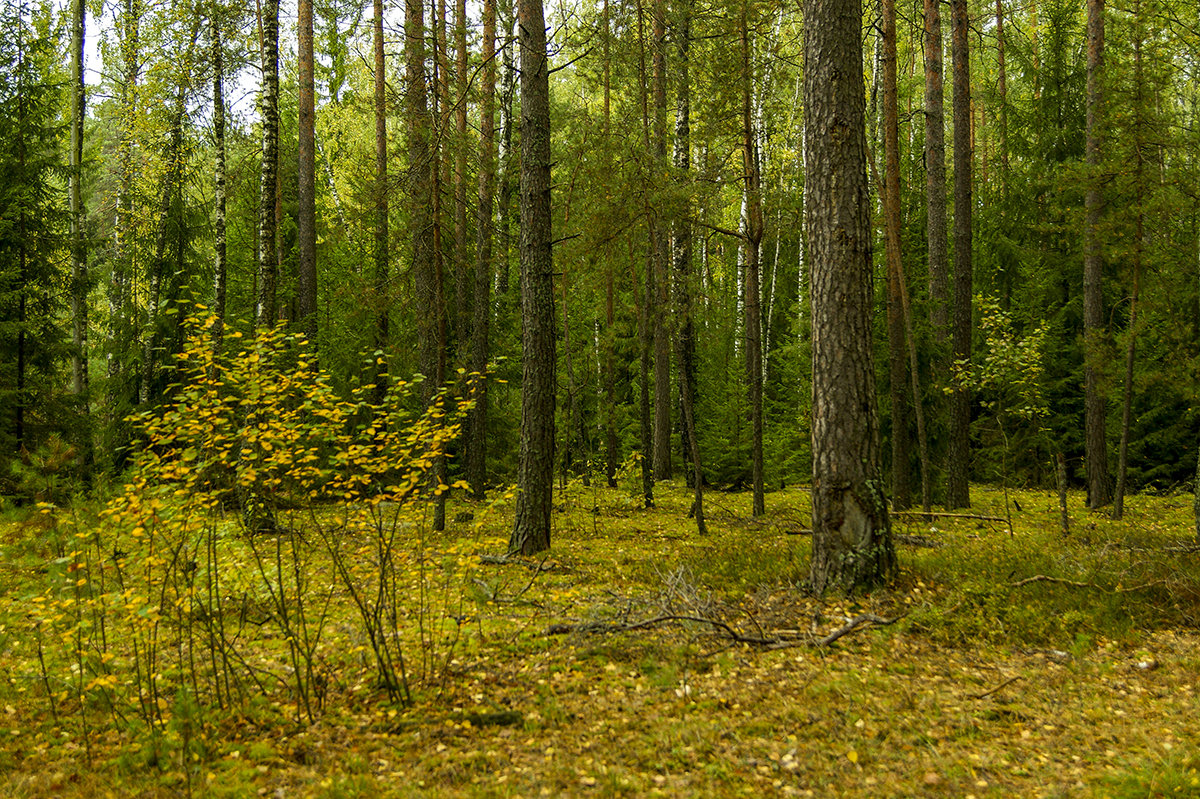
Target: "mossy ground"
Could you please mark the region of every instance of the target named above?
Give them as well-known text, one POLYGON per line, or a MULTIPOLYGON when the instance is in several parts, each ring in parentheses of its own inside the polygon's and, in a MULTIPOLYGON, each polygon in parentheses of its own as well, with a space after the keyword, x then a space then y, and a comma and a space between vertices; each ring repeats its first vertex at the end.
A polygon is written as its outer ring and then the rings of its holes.
MULTIPOLYGON (((43 676, 33 600, 61 581, 53 539, 65 521, 10 511, 0 522, 0 794, 7 797, 110 796, 312 797, 437 796, 1200 796, 1200 554, 1192 547, 1191 496, 1132 497, 1120 523, 1084 510, 1081 496, 1071 496, 1072 534, 1058 530, 1057 498, 1045 492, 1016 492, 1012 536, 1005 523, 980 519, 896 517, 901 573, 892 587, 861 597, 813 597, 802 587, 809 557, 807 492, 794 488, 767 495, 767 516, 751 520, 748 494, 708 494, 710 536, 700 539, 685 516, 690 495, 682 485, 661 484, 657 510, 640 510, 626 492, 572 485, 558 492, 554 547, 542 563, 481 564, 478 555, 499 555, 506 545, 511 505, 475 506, 455 499, 447 516, 472 509, 477 519, 423 535, 424 582, 406 651, 415 699, 409 707, 386 703, 372 682, 350 619, 335 601, 320 654, 328 690, 314 722, 302 721, 283 686, 224 710, 189 706, 178 691, 155 728, 123 706, 55 697, 72 680, 70 659, 47 644, 43 676), (711 619, 747 637, 788 639, 796 645, 774 650, 731 642, 725 629, 700 621, 664 622, 636 630, 547 634, 550 625, 636 622, 665 615, 711 619), (890 626, 864 627, 823 648, 811 642, 864 611, 899 620, 890 626)), ((1004 517, 1003 494, 975 486, 973 515, 1004 517)), ((262 669, 278 661, 278 644, 264 635, 262 669)), ((327 571, 313 554, 312 585, 327 571)))

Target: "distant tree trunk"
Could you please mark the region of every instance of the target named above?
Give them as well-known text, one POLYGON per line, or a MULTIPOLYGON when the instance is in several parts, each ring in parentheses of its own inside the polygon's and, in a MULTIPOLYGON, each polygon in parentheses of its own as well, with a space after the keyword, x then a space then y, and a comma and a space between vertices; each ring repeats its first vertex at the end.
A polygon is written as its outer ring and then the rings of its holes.
MULTIPOLYGON (((1112 519, 1122 519, 1127 484, 1128 456, 1133 396, 1133 384, 1140 291, 1140 281, 1145 245, 1144 164, 1143 97, 1142 30, 1135 20, 1134 47, 1134 99, 1133 103, 1135 164, 1134 178, 1136 197, 1136 212, 1132 285, 1125 357, 1122 400, 1121 435, 1119 447, 1117 480, 1113 500, 1112 519)), ((1140 16, 1141 2, 1135 4, 1135 17, 1140 16)))
POLYGON ((278 0, 262 0, 262 21, 263 35, 261 52, 262 84, 260 92, 260 114, 262 122, 262 156, 259 213, 258 294, 256 304, 256 326, 270 329, 278 317, 276 293, 278 266, 276 248, 276 216, 278 157, 279 114, 278 103, 279 81, 278 67, 279 9, 278 0))
MULTIPOLYGON (((483 70, 480 103, 480 157, 478 177, 478 208, 470 371, 482 376, 486 374, 489 357, 489 332, 491 312, 491 284, 493 273, 493 198, 496 163, 495 142, 495 88, 496 82, 495 49, 497 8, 495 0, 484 0, 482 55, 483 70)), ((481 379, 476 388, 475 403, 468 416, 466 443, 466 478, 475 499, 484 500, 486 488, 486 445, 488 390, 487 381, 481 379)))
POLYGON ((469 256, 467 240, 467 169, 468 54, 467 43, 466 0, 455 0, 455 44, 456 64, 455 71, 456 93, 455 100, 456 134, 454 140, 454 258, 456 325, 454 340, 465 358, 471 319, 471 307, 473 298, 472 283, 475 265, 469 256))
POLYGON ((762 328, 760 310, 760 250, 763 228, 761 197, 761 178, 752 109, 753 74, 748 25, 748 0, 744 0, 741 7, 743 155, 746 207, 745 320, 746 361, 752 429, 752 483, 753 489, 752 516, 761 516, 765 511, 763 445, 762 393, 762 328))
POLYGON ((892 409, 892 507, 899 511, 911 506, 911 473, 909 465, 909 445, 906 362, 905 355, 905 316, 901 299, 902 283, 898 119, 896 17, 895 0, 882 0, 883 30, 882 40, 883 58, 884 151, 885 155, 883 204, 885 225, 885 251, 887 267, 887 314, 889 350, 890 397, 892 409))
MULTIPOLYGON (((669 300, 669 245, 668 222, 663 215, 655 215, 652 219, 652 266, 654 274, 654 291, 648 302, 652 310, 654 354, 654 403, 655 409, 653 462, 655 480, 669 479, 672 475, 671 448, 671 418, 669 300)), ((666 173, 666 13, 664 0, 652 0, 652 55, 653 153, 656 175, 666 173)))
POLYGON ((502 300, 509 295, 512 240, 514 177, 516 160, 514 156, 514 99, 516 80, 516 69, 513 53, 514 35, 513 0, 498 0, 498 27, 503 30, 502 61, 499 116, 500 122, 497 204, 497 224, 500 252, 496 285, 497 293, 502 300))
MULTIPOLYGON (((968 364, 971 356, 972 320, 972 165, 971 102, 969 68, 969 19, 966 0, 951 0, 954 128, 954 205, 954 293, 952 347, 954 361, 968 364)), ((947 496, 947 508, 969 507, 970 436, 970 392, 965 386, 955 385, 951 395, 947 496)))
MULTIPOLYGON (((432 106, 433 137, 430 148, 430 166, 433 275, 433 302, 423 311, 430 315, 435 333, 434 349, 436 354, 432 374, 426 373, 426 389, 431 400, 445 384, 448 337, 445 295, 445 255, 442 208, 443 185, 448 182, 449 175, 443 176, 443 168, 449 169, 448 159, 444 160, 442 147, 447 127, 449 108, 448 80, 449 76, 445 26, 445 0, 430 0, 434 14, 433 25, 432 83, 429 90, 432 106)), ((444 453, 435 458, 433 465, 433 483, 435 489, 432 529, 440 531, 445 529, 447 464, 444 453)))
MULTIPOLYGON (((614 309, 615 277, 611 258, 605 258, 605 297, 604 380, 605 404, 604 427, 606 466, 606 480, 609 488, 617 488, 618 446, 616 423, 615 355, 615 316, 614 309)), ((611 143, 611 33, 609 11, 609 0, 603 0, 602 14, 603 78, 603 116, 604 152, 607 156, 611 143)))
POLYGON ((1100 369, 1104 356, 1104 316, 1102 287, 1103 257, 1100 250, 1099 227, 1103 201, 1099 171, 1101 160, 1102 93, 1104 64, 1104 0, 1087 0, 1087 46, 1086 161, 1089 171, 1085 203, 1083 298, 1085 365, 1085 452, 1089 508, 1096 509, 1108 504, 1111 499, 1105 432, 1107 402, 1100 369))
POLYGON ((520 249, 522 312, 522 406, 516 514, 508 551, 528 555, 550 547, 551 506, 554 454, 556 359, 555 353, 551 197, 551 170, 549 74, 542 0, 519 0, 520 87, 522 112, 520 194, 521 226, 520 249))
POLYGON ((129 383, 122 353, 136 342, 136 323, 131 294, 134 258, 133 237, 133 210, 134 152, 140 70, 140 45, 139 24, 141 12, 141 0, 124 0, 120 24, 121 83, 119 94, 120 132, 117 158, 118 170, 113 233, 113 261, 109 292, 109 311, 108 406, 113 416, 114 439, 109 445, 115 462, 119 462, 127 434, 122 418, 128 409, 127 403, 136 401, 136 394, 129 383))
POLYGON ((866 588, 888 580, 896 570, 886 498, 882 486, 871 336, 872 303, 870 206, 866 173, 865 96, 862 74, 861 7, 858 0, 804 0, 804 116, 806 264, 810 264, 813 331, 813 553, 810 578, 814 590, 866 588))
POLYGON ((182 216, 182 188, 185 175, 184 165, 187 155, 184 145, 184 127, 188 96, 190 92, 195 45, 199 35, 200 16, 195 15, 193 21, 186 51, 179 55, 183 72, 177 85, 174 105, 169 118, 166 150, 163 154, 167 167, 161 185, 154 248, 147 275, 147 308, 143 338, 143 357, 139 399, 142 404, 159 400, 166 385, 161 362, 165 354, 163 307, 170 308, 178 298, 177 292, 182 264, 177 263, 173 270, 168 262, 173 205, 177 216, 182 216))
POLYGON ((318 329, 317 296, 315 177, 315 83, 313 43, 313 0, 298 0, 298 198, 297 239, 298 255, 297 278, 297 315, 301 329, 311 346, 316 347, 318 329))
MULTIPOLYGON (((685 205, 675 220, 672 242, 676 339, 675 348, 682 415, 682 433, 684 449, 690 459, 693 494, 692 512, 700 535, 707 534, 703 501, 703 471, 695 420, 694 391, 696 374, 695 355, 695 335, 691 300, 692 258, 691 202, 685 200, 685 205)), ((690 33, 691 1, 685 0, 679 13, 676 35, 679 59, 673 163, 680 181, 686 187, 690 165, 690 33)))
MULTIPOLYGON (((431 140, 431 119, 426 94, 424 35, 425 30, 422 0, 406 0, 405 45, 406 73, 406 107, 409 158, 407 182, 409 193, 409 230, 415 297, 417 305, 418 367, 425 379, 422 384, 421 401, 427 407, 435 401, 442 378, 444 327, 439 311, 441 307, 441 293, 438 252, 436 186, 439 168, 431 140)), ((440 457, 434 465, 431 480, 435 491, 433 528, 440 529, 444 524, 444 506, 440 489, 443 467, 440 457)))
MULTIPOLYGON (((85 235, 85 214, 82 199, 82 168, 84 135, 83 130, 86 107, 83 57, 85 30, 85 0, 72 0, 71 81, 72 90, 69 170, 72 264, 71 295, 72 340, 72 389, 80 403, 80 413, 85 419, 89 419, 89 398, 88 307, 89 280, 87 264, 87 247, 85 235)), ((91 433, 88 429, 80 439, 81 445, 80 460, 86 470, 93 458, 91 433)))
POLYGON ((925 150, 930 321, 933 328, 935 342, 944 347, 947 338, 950 300, 947 260, 947 232, 943 89, 943 47, 939 0, 924 0, 925 27, 925 150))
POLYGON ((390 293, 389 288, 390 258, 389 207, 386 84, 383 25, 384 7, 383 0, 374 0, 373 12, 375 148, 375 188, 374 255, 374 345, 377 352, 375 383, 375 401, 382 403, 387 392, 389 379, 388 354, 390 335, 390 293))
POLYGON ((223 84, 224 78, 224 64, 221 31, 220 5, 218 0, 212 0, 210 11, 210 37, 213 78, 214 175, 214 311, 216 322, 212 332, 214 349, 220 350, 222 344, 226 314, 227 274, 227 248, 226 215, 227 208, 225 104, 223 84))
MULTIPOLYGON (((652 305, 655 294, 653 258, 657 250, 652 211, 649 205, 649 191, 648 186, 644 194, 649 243, 646 260, 646 271, 644 285, 634 275, 638 321, 640 387, 639 392, 639 411, 641 454, 644 508, 654 508, 654 472, 653 465, 654 435, 650 404, 650 391, 652 348, 652 305)), ((639 49, 639 81, 642 117, 643 141, 646 152, 651 152, 647 78, 645 60, 644 16, 642 0, 636 0, 638 25, 639 49)))

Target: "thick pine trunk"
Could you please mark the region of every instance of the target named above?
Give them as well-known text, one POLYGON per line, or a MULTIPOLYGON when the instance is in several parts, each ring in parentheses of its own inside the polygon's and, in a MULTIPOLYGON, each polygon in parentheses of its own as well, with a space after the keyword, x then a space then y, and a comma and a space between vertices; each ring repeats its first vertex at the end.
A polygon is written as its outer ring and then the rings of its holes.
POLYGON ((814 590, 865 588, 888 580, 897 566, 881 474, 871 335, 872 302, 870 206, 866 174, 865 95, 862 77, 861 10, 859 0, 805 0, 803 5, 805 66, 804 93, 806 263, 811 264, 813 339, 813 555, 810 578, 814 590))
POLYGON ((550 547, 552 486, 554 455, 556 349, 555 345, 551 208, 551 168, 549 74, 542 0, 518 0, 521 98, 520 249, 522 312, 522 406, 516 514, 508 551, 528 555, 550 547))
MULTIPOLYGON (((966 0, 953 0, 951 6, 954 130, 954 259, 952 352, 955 363, 968 365, 971 355, 972 325, 972 183, 973 179, 972 158, 970 75, 969 70, 969 18, 966 0)), ((969 506, 970 438, 970 390, 956 383, 950 396, 950 423, 946 506, 951 509, 969 506)))

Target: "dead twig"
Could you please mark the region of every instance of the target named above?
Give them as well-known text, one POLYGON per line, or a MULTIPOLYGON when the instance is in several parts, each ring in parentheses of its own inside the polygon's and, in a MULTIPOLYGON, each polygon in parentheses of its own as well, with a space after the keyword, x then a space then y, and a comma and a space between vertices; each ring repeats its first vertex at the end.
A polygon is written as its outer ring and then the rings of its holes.
POLYGON ((928 518, 932 517, 939 518, 953 518, 971 520, 999 522, 1006 522, 1007 520, 1003 517, 999 517, 971 514, 946 512, 904 511, 891 511, 892 515, 899 517, 928 518))
POLYGON ((1075 587, 1095 587, 1094 583, 1076 581, 1044 575, 1037 575, 1009 584, 1009 587, 1022 587, 1034 583, 1043 582, 1068 585, 1075 587))
POLYGON ((975 694, 968 695, 973 699, 980 700, 998 692, 1004 688, 1021 679, 1021 675, 1017 675, 984 692, 975 694))
POLYGON ((795 647, 808 644, 824 647, 866 625, 884 626, 896 623, 902 616, 887 618, 864 612, 821 639, 813 640, 811 636, 803 638, 787 638, 744 635, 726 623, 705 617, 675 614, 666 614, 636 622, 623 623, 603 622, 592 622, 573 624, 557 623, 547 627, 544 634, 549 636, 573 633, 598 633, 605 634, 646 629, 665 623, 686 621, 708 625, 720 631, 732 643, 760 647, 768 651, 795 647))

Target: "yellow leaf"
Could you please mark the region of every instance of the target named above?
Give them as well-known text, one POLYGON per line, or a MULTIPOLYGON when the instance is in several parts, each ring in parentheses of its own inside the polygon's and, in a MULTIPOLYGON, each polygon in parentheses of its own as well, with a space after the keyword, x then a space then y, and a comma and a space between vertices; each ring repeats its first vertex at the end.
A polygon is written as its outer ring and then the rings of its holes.
POLYGON ((857 751, 852 749, 848 752, 846 756, 849 761, 853 763, 857 764, 859 757, 857 751))

